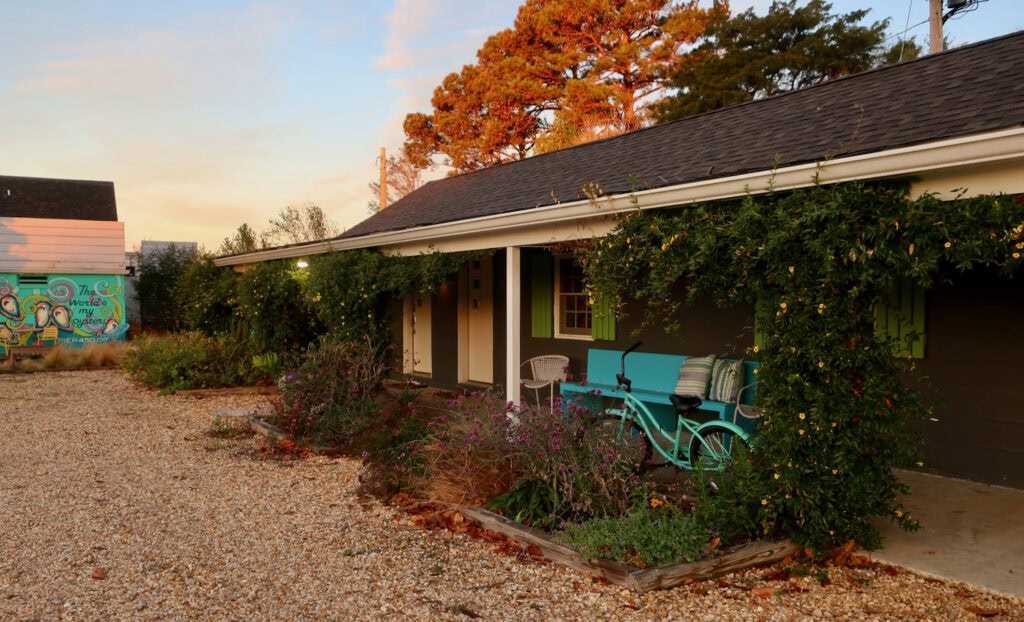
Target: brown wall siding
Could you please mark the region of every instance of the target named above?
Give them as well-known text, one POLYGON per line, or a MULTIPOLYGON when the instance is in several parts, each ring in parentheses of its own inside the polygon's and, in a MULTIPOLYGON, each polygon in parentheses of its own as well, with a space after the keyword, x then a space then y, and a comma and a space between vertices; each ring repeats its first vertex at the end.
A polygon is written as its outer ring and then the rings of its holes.
POLYGON ((1024 489, 1024 384, 1021 380, 1019 360, 1024 347, 1024 281, 978 271, 957 277, 953 283, 930 290, 927 299, 927 346, 924 359, 918 361, 920 371, 930 379, 932 387, 925 395, 936 405, 935 416, 939 421, 925 422, 927 467, 941 474, 1024 489))
POLYGON ((459 288, 457 279, 450 279, 434 296, 431 309, 432 329, 432 376, 431 385, 442 388, 455 389, 458 383, 458 300, 459 288))

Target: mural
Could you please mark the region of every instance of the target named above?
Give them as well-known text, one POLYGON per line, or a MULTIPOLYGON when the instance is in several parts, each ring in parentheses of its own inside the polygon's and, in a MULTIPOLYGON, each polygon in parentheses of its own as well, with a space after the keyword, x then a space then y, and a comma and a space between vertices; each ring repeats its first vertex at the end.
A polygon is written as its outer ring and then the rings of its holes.
POLYGON ((32 275, 0 274, 0 349, 6 353, 6 345, 63 345, 67 347, 80 347, 88 344, 116 340, 123 341, 129 327, 125 321, 124 277, 119 275, 32 275))

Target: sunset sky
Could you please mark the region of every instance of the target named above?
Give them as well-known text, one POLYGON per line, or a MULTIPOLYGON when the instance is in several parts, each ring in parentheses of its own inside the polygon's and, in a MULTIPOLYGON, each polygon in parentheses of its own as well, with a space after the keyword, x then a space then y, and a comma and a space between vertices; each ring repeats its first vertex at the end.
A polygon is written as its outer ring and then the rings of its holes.
MULTIPOLYGON (((402 142, 401 121, 408 112, 429 112, 431 92, 447 74, 474 60, 474 53, 489 35, 511 26, 521 0, 265 1, 40 0, 33 2, 5 1, 0 24, 0 175, 113 181, 129 251, 143 240, 195 241, 212 251, 243 222, 260 231, 284 206, 316 203, 343 229, 365 219, 380 146, 396 152, 402 142)), ((1024 29, 1024 1, 989 0, 945 26, 947 35, 956 46, 1024 29)), ((908 34, 927 46, 927 0, 834 0, 834 13, 872 7, 869 20, 890 19, 890 33, 912 26, 908 34)), ((752 6, 764 13, 768 0, 732 2, 734 10, 752 6)))

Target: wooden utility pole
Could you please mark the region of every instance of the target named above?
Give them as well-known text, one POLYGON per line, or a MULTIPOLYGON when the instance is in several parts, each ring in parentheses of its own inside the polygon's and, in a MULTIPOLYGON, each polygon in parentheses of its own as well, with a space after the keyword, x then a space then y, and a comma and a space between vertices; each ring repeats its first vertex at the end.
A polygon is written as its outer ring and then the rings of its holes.
POLYGON ((380 179, 379 183, 380 187, 379 196, 379 210, 384 210, 387 206, 387 164, 386 151, 385 147, 381 147, 380 152, 380 179))
POLYGON ((943 51, 943 33, 942 10, 942 0, 930 0, 930 14, 929 18, 930 24, 930 34, 929 53, 937 53, 943 51))

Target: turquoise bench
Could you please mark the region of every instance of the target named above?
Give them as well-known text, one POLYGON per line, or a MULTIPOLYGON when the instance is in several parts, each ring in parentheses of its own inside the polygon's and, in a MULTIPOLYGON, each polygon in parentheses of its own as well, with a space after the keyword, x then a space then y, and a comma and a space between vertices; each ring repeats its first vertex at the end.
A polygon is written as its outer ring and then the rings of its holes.
MULTIPOLYGON (((676 415, 669 398, 674 391, 678 379, 680 367, 689 356, 651 353, 633 351, 626 358, 626 376, 632 380, 632 394, 647 406, 665 429, 675 430, 676 415)), ((626 392, 616 385, 616 374, 620 372, 621 351, 592 348, 588 352, 586 380, 579 382, 562 382, 559 387, 563 405, 573 404, 584 407, 593 412, 598 412, 604 409, 604 398, 622 398, 626 392)), ((737 404, 705 400, 697 411, 715 412, 721 420, 733 421, 737 404)), ((743 361, 744 377, 740 387, 756 384, 757 379, 755 371, 759 363, 752 361, 743 361)), ((745 404, 753 404, 756 386, 742 392, 740 401, 745 404)), ((749 432, 753 430, 755 422, 743 417, 735 417, 738 424, 749 432)))

